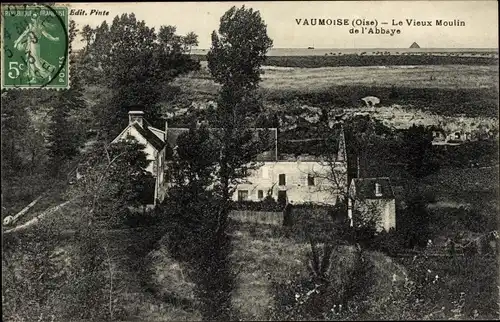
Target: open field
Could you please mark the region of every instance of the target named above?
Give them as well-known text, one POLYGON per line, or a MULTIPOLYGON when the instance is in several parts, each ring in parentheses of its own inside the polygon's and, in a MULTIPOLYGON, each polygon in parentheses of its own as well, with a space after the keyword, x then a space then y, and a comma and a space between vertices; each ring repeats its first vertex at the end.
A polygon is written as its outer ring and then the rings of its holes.
POLYGON ((417 88, 485 88, 494 87, 498 81, 498 69, 493 66, 469 66, 447 65, 445 66, 379 66, 345 67, 299 68, 287 68, 265 67, 264 71, 262 87, 270 89, 277 88, 285 90, 305 90, 312 91, 325 89, 335 85, 339 86, 348 85, 400 86, 404 83, 404 87, 417 88))
MULTIPOLYGON (((446 65, 441 66, 419 65, 400 66, 388 64, 381 66, 364 66, 354 67, 348 66, 311 68, 263 66, 263 71, 261 87, 268 90, 276 89, 310 91, 323 90, 332 86, 355 85, 365 85, 385 87, 401 86, 403 81, 405 87, 414 88, 489 88, 498 86, 498 68, 494 66, 480 66, 446 65)), ((192 81, 193 88, 199 88, 204 85, 208 87, 204 91, 216 90, 217 86, 211 79, 206 62, 202 62, 202 69, 198 72, 193 72, 190 76, 180 77, 176 82, 192 81)))
MULTIPOLYGON (((265 103, 270 108, 286 110, 291 105, 307 104, 319 107, 340 108, 350 108, 363 107, 362 97, 375 95, 381 99, 381 107, 387 107, 396 104, 405 108, 409 107, 425 110, 442 115, 451 115, 464 114, 468 116, 481 116, 496 117, 498 113, 498 69, 493 66, 477 66, 447 65, 445 66, 404 66, 297 68, 289 68, 265 67, 260 90, 265 103)), ((219 86, 213 82, 205 65, 201 71, 176 79, 173 85, 179 88, 181 97, 193 97, 199 102, 214 100, 219 86)), ((166 101, 164 107, 170 106, 166 101)))
POLYGON ((274 66, 293 67, 320 67, 329 66, 333 67, 338 66, 361 66, 384 65, 448 65, 452 64, 469 65, 498 65, 498 57, 481 57, 446 54, 448 55, 426 53, 407 55, 393 55, 389 54, 367 55, 359 55, 351 54, 343 55, 305 56, 283 57, 267 57, 266 64, 274 66))

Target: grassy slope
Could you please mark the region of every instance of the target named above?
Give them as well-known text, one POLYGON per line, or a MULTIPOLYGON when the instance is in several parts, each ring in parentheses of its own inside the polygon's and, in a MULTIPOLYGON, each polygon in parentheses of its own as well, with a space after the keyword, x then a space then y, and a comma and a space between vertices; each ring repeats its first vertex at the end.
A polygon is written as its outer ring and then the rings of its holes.
MULTIPOLYGON (((281 227, 253 224, 233 223, 233 261, 235 269, 239 272, 236 289, 233 296, 233 304, 243 320, 269 320, 271 309, 276 306, 272 282, 294 281, 299 277, 307 277, 307 256, 311 247, 306 243, 297 241, 293 238, 286 238, 279 231, 281 227)), ((177 320, 199 320, 200 316, 193 301, 192 285, 185 275, 186 268, 169 258, 168 252, 163 247, 154 251, 148 256, 149 274, 156 281, 157 291, 156 297, 137 284, 137 272, 130 268, 130 264, 120 261, 121 268, 117 288, 123 290, 123 294, 118 294, 118 301, 128 315, 140 320, 154 321, 177 320)), ((381 253, 372 252, 367 255, 374 265, 375 283, 367 290, 375 304, 387 295, 391 288, 394 272, 401 278, 405 269, 381 253)), ((339 262, 333 265, 337 271, 334 275, 339 284, 352 263, 353 249, 343 246, 337 254, 339 262)), ((124 250, 130 251, 144 246, 142 242, 125 238, 121 244, 122 255, 116 254, 116 258, 123 258, 124 250)))
MULTIPOLYGON (((271 226, 250 224, 239 224, 234 234, 234 263, 240 268, 239 281, 239 286, 233 298, 234 304, 241 314, 241 318, 245 320, 266 320, 270 318, 268 311, 276 306, 276 300, 272 290, 272 282, 284 283, 308 276, 307 264, 310 247, 308 243, 298 242, 293 238, 288 238, 276 233, 276 228, 271 226)), ((369 252, 366 257, 374 264, 374 285, 366 285, 366 293, 369 297, 373 305, 377 305, 391 290, 393 273, 401 279, 405 271, 403 267, 395 263, 387 256, 377 252, 369 252)), ((333 275, 334 283, 341 285, 344 277, 351 267, 354 255, 351 247, 344 246, 339 249, 333 266, 336 271, 333 275)))

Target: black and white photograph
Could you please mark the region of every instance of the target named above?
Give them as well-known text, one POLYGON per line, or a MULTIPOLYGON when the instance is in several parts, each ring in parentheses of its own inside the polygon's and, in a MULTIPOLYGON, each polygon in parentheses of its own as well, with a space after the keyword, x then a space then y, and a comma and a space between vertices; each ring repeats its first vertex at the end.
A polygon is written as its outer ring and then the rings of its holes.
POLYGON ((164 321, 500 320, 499 111, 498 1, 382 1, 112 2, 1 3, 1 110, 2 322, 164 321))

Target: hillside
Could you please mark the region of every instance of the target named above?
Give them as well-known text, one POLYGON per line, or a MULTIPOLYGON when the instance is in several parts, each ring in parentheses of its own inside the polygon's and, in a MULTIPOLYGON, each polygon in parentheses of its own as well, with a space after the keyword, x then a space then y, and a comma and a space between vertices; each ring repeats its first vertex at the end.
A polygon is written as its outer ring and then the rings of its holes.
MULTIPOLYGON (((296 240, 292 237, 284 238, 282 228, 263 224, 257 224, 233 222, 231 231, 234 238, 232 259, 238 274, 236 290, 233 297, 233 304, 243 320, 269 320, 285 314, 283 303, 290 294, 282 287, 298 287, 299 281, 309 277, 307 266, 310 250, 310 245, 296 240)), ((193 301, 193 285, 189 283, 187 267, 183 266, 169 258, 168 251, 163 246, 149 255, 152 260, 148 261, 150 269, 154 272, 153 277, 156 291, 165 298, 169 297, 173 306, 165 311, 163 316, 159 313, 147 317, 153 321, 164 318, 180 320, 196 318, 197 314, 196 305, 193 301), (169 267, 170 271, 163 269, 169 267)), ((374 307, 378 306, 384 298, 388 297, 392 287, 393 274, 398 274, 399 283, 403 281, 406 273, 405 269, 385 255, 375 252, 368 252, 366 256, 373 267, 372 275, 370 279, 375 284, 366 286, 367 301, 374 307)), ((335 261, 332 265, 335 269, 334 279, 339 288, 349 282, 344 277, 349 275, 353 269, 354 257, 353 247, 340 247, 335 255, 335 261)))

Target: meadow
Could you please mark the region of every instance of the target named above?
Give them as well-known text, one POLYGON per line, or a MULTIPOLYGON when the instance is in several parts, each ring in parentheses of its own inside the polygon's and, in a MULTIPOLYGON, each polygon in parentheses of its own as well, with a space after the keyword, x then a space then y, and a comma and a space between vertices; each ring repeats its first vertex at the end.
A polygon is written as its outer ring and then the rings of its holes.
MULTIPOLYGON (((297 106, 307 104, 319 107, 336 108, 364 107, 361 98, 367 96, 376 96, 380 98, 382 106, 390 106, 394 104, 428 111, 441 115, 457 115, 498 117, 498 69, 494 66, 473 66, 455 65, 433 66, 388 66, 337 67, 303 68, 264 66, 260 91, 266 107, 271 110, 287 110, 290 105, 297 106)), ((210 77, 206 64, 202 64, 202 70, 177 79, 165 89, 165 111, 189 105, 192 100, 203 103, 214 99, 219 86, 210 77)))

